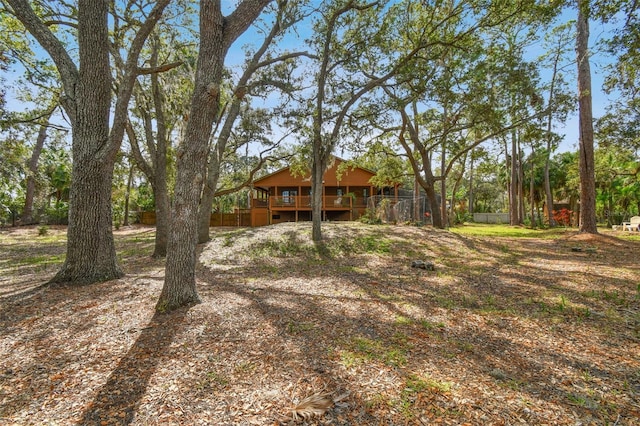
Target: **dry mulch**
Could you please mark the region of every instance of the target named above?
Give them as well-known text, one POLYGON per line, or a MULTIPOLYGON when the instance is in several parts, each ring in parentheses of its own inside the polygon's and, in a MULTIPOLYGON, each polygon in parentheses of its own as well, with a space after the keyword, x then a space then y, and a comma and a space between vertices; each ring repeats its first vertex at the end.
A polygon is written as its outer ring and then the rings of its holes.
POLYGON ((163 283, 163 261, 149 258, 153 248, 153 228, 135 227, 115 231, 119 255, 127 276, 122 279, 83 287, 43 285, 59 267, 64 250, 63 228, 50 229, 49 236, 39 237, 36 227, 0 230, 0 424, 15 425, 157 425, 274 425, 278 424, 357 425, 425 425, 432 424, 511 425, 640 424, 640 243, 608 235, 588 236, 567 232, 557 238, 479 238, 428 228, 330 223, 323 225, 325 243, 317 247, 310 242, 310 223, 300 223, 253 229, 212 229, 213 240, 200 248, 197 275, 201 304, 162 316, 153 311, 163 283), (293 420, 292 409, 307 396, 325 394, 326 412, 306 419, 293 420), (426 260, 436 265, 434 271, 411 267, 412 260, 426 260))

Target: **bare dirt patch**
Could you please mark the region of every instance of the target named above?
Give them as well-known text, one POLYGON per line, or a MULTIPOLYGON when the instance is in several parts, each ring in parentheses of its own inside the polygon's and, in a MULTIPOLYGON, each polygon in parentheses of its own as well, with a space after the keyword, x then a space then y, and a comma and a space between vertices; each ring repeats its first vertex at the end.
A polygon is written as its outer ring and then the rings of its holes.
POLYGON ((369 425, 484 424, 640 424, 640 243, 607 236, 586 237, 571 233, 555 239, 467 237, 428 228, 329 223, 323 227, 326 239, 319 247, 310 242, 310 223, 250 229, 216 229, 211 242, 200 248, 197 280, 203 303, 164 316, 152 310, 162 287, 163 261, 149 258, 153 250, 153 229, 132 227, 115 232, 118 249, 126 278, 84 287, 42 287, 64 259, 64 229, 52 229, 48 236, 38 237, 35 227, 0 233, 0 424, 268 425, 294 422, 289 411, 308 395, 323 393, 335 400, 324 414, 296 424, 369 425), (435 272, 411 267, 412 259, 433 261, 435 272))

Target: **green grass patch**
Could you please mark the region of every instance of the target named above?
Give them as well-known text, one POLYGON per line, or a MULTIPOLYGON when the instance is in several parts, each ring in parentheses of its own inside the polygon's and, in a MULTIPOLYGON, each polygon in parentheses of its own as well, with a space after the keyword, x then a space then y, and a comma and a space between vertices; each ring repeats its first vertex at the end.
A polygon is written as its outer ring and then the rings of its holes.
POLYGON ((215 388, 222 388, 226 387, 229 383, 229 379, 224 375, 214 371, 210 371, 206 373, 205 379, 200 382, 198 386, 202 389, 211 388, 217 389, 215 388))
POLYGON ((397 315, 394 321, 394 325, 399 326, 407 326, 413 324, 413 320, 410 318, 401 315, 397 315))
POLYGON ((291 334, 297 334, 313 330, 315 328, 315 324, 310 322, 301 322, 289 321, 287 324, 287 332, 291 334))
POLYGON ((406 393, 413 394, 422 392, 449 393, 452 387, 452 382, 439 381, 434 379, 413 374, 410 374, 406 380, 404 392, 406 393))
POLYGON ((390 366, 400 367, 406 365, 407 361, 406 357, 406 353, 409 346, 407 337, 397 333, 394 337, 392 344, 385 344, 381 339, 372 339, 364 337, 355 337, 345 345, 347 346, 344 350, 340 350, 340 361, 347 368, 373 361, 378 361, 390 366))
MULTIPOLYGON (((392 405, 396 406, 397 410, 407 419, 412 419, 424 411, 424 407, 415 404, 419 401, 429 401, 433 395, 440 394, 446 394, 451 393, 452 383, 433 379, 415 374, 409 374, 405 381, 405 385, 400 394, 400 398, 392 402, 392 405)), ((456 413, 446 413, 451 415, 456 413)))
POLYGON ((640 298, 640 283, 638 286, 637 293, 635 296, 629 295, 623 292, 619 292, 618 290, 609 291, 605 290, 591 290, 582 294, 589 298, 608 302, 614 305, 622 307, 626 307, 634 300, 640 298))
POLYGON ((422 320, 421 319, 420 324, 425 330, 429 331, 438 330, 442 330, 446 328, 446 325, 442 322, 434 322, 427 320, 422 320))
POLYGON ((15 267, 24 266, 44 266, 54 264, 58 264, 63 262, 65 257, 64 255, 36 255, 22 258, 16 262, 12 262, 11 266, 15 267))
MULTIPOLYGON (((480 224, 472 223, 450 228, 450 231, 456 234, 462 235, 482 237, 515 237, 532 238, 555 239, 567 232, 564 228, 540 229, 533 229, 524 227, 495 224, 480 224)), ((509 250, 506 246, 504 250, 509 250)))
POLYGON ((367 235, 356 237, 353 241, 353 247, 357 252, 364 253, 370 253, 387 254, 391 252, 392 243, 391 240, 380 235, 374 235, 367 235))

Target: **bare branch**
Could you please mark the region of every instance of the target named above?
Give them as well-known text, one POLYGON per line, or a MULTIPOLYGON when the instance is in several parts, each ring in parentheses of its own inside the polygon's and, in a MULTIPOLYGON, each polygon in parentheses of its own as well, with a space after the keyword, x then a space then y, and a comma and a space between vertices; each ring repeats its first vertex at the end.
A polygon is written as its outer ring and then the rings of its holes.
POLYGON ((185 63, 182 61, 181 61, 160 65, 155 67, 145 68, 138 67, 136 71, 138 75, 147 75, 160 73, 165 72, 178 67, 185 63))

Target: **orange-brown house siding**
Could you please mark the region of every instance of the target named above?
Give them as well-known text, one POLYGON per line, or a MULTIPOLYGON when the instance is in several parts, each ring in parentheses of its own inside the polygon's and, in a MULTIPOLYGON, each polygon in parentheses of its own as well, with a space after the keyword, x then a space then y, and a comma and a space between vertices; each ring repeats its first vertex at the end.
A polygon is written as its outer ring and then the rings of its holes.
MULTIPOLYGON (((311 220, 311 207, 310 202, 311 184, 309 176, 293 176, 289 168, 285 168, 257 180, 253 184, 254 188, 251 209, 251 218, 252 226, 262 226, 274 223, 296 221, 306 221, 311 220)), ((369 181, 376 173, 360 168, 348 169, 343 172, 338 180, 336 171, 342 160, 337 158, 325 173, 323 181, 323 219, 334 220, 355 220, 366 211, 368 198, 375 194, 376 189, 369 181)))

